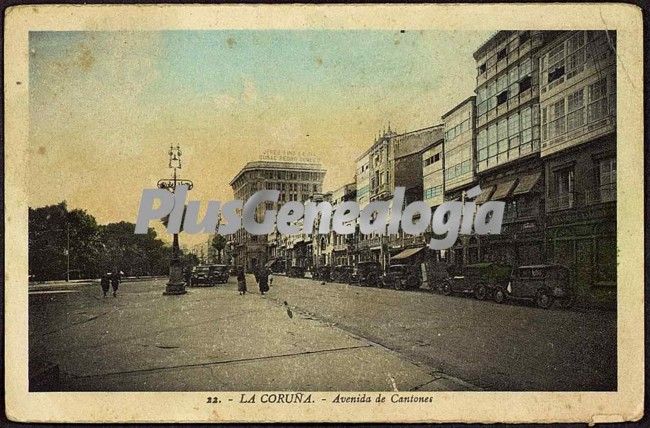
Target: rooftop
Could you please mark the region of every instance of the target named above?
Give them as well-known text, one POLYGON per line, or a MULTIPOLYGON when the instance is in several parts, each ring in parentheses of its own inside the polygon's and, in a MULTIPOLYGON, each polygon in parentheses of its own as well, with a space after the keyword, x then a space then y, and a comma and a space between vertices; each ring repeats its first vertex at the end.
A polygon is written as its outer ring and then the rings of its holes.
POLYGON ((320 163, 307 163, 301 162, 279 161, 261 160, 259 161, 252 161, 247 163, 236 175, 230 182, 230 186, 245 172, 255 170, 288 170, 311 171, 321 172, 325 173, 326 171, 320 163))

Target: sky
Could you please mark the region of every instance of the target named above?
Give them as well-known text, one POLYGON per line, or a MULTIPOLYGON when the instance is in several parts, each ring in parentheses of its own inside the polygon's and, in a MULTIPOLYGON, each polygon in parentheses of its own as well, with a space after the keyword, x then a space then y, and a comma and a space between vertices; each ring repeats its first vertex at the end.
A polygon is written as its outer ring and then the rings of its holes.
POLYGON ((376 135, 389 124, 394 131, 405 132, 440 123, 440 116, 474 93, 475 65, 472 54, 492 34, 487 32, 340 30, 224 30, 212 31, 112 32, 30 32, 30 53, 29 206, 36 207, 67 201, 69 208, 84 208, 102 224, 119 221, 135 222, 143 188, 154 188, 158 179, 170 176, 167 152, 170 144, 182 146, 183 162, 181 177, 193 180, 192 200, 233 200, 229 182, 246 162, 256 160, 265 149, 290 149, 306 151, 316 156, 327 170, 323 189, 331 190, 353 180, 355 159, 372 144, 376 135))

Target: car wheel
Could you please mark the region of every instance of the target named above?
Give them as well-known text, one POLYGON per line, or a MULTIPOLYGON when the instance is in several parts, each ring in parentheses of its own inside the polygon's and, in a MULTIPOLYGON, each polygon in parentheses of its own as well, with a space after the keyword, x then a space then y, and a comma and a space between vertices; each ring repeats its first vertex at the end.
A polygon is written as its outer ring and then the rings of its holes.
POLYGON ((442 286, 442 293, 447 296, 451 295, 452 291, 451 285, 449 281, 446 281, 442 286))
POLYGON ((379 277, 378 279, 377 275, 370 275, 367 280, 368 284, 368 286, 372 287, 376 287, 379 283, 379 277))
POLYGON ((487 293, 486 288, 484 285, 480 285, 475 289, 474 296, 477 300, 484 300, 486 296, 487 293))
POLYGON ((506 297, 504 292, 502 289, 498 288, 497 288, 494 293, 494 294, 493 298, 496 303, 502 303, 504 302, 506 297))
POLYGON ((538 307, 543 309, 547 309, 551 306, 553 302, 553 298, 552 297, 547 291, 543 290, 538 293, 536 297, 535 302, 538 307))
POLYGON ((404 290, 405 288, 400 279, 399 279, 394 282, 394 288, 397 290, 404 290))

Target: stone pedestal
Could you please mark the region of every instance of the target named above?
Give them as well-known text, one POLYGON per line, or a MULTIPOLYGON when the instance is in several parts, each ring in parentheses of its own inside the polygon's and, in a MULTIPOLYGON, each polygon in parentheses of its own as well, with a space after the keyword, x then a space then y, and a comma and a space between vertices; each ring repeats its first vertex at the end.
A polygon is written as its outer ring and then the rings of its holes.
POLYGON ((176 233, 174 237, 172 259, 170 265, 170 271, 169 282, 167 283, 164 295, 179 295, 186 294, 185 283, 182 266, 179 257, 178 236, 176 233))

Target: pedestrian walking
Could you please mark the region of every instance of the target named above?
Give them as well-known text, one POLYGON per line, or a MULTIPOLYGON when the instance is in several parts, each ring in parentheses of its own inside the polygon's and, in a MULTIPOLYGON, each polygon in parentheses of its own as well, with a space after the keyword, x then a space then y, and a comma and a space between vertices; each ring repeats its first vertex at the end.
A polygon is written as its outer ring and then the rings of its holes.
POLYGON ((257 280, 260 292, 263 295, 269 291, 269 287, 268 283, 269 275, 268 268, 267 270, 264 266, 260 266, 256 272, 256 280, 257 280))
POLYGON ((245 295, 245 294, 247 290, 245 274, 244 269, 241 265, 237 270, 238 291, 240 295, 245 295))
POLYGON ((111 276, 111 284, 113 291, 113 297, 116 297, 119 285, 121 281, 121 276, 119 272, 114 272, 111 276))
POLYGON ((103 297, 106 297, 110 287, 110 273, 104 273, 101 277, 100 282, 103 294, 103 297))

